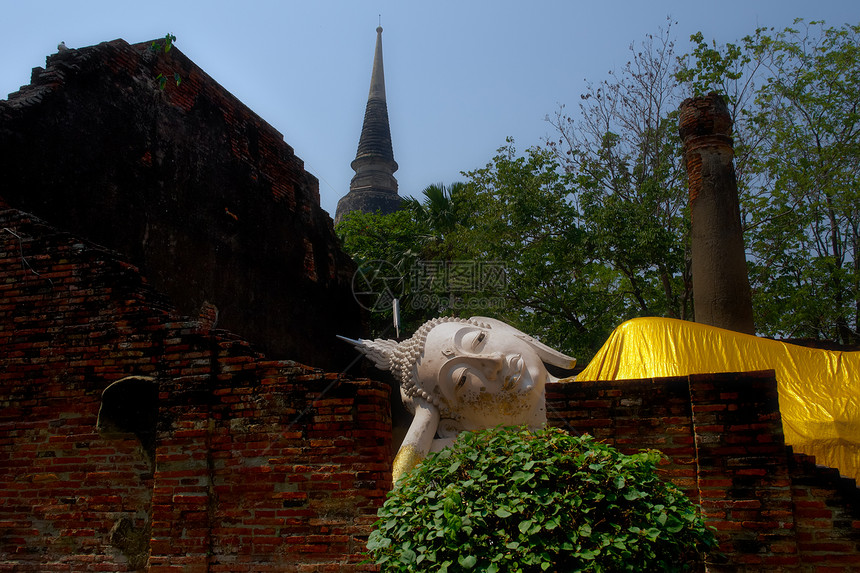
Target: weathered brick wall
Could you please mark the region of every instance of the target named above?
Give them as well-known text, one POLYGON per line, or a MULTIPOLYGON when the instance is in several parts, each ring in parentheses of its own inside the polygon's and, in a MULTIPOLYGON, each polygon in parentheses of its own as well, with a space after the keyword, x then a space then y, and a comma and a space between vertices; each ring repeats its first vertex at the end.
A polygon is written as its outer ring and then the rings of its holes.
POLYGON ((0 571, 126 571, 147 567, 152 571, 302 571, 361 570, 363 540, 390 483, 391 431, 388 387, 368 380, 348 380, 294 362, 267 360, 235 335, 211 329, 208 321, 179 316, 143 279, 137 269, 118 256, 14 209, 0 212, 0 534, 0 571))
POLYGON ((347 381, 277 362, 247 363, 239 371, 252 375, 253 383, 233 384, 228 373, 205 394, 211 403, 204 402, 198 389, 170 389, 167 421, 159 431, 152 516, 151 571, 172 571, 181 565, 183 571, 303 571, 360 569, 365 538, 375 518, 375 512, 390 487, 390 423, 387 418, 388 389, 368 381, 347 381))
POLYGON ((794 515, 788 463, 790 454, 784 442, 779 411, 777 387, 773 371, 760 374, 695 376, 689 380, 697 447, 698 481, 703 511, 709 522, 720 531, 722 550, 727 556, 725 567, 712 569, 732 571, 745 566, 753 570, 772 570, 799 564, 794 537, 794 515))
POLYGON ((620 383, 590 382, 550 385, 547 393, 548 415, 551 424, 566 428, 570 433, 590 434, 623 451, 636 451, 647 448, 660 450, 668 456, 668 464, 662 467, 664 474, 685 491, 695 502, 699 498, 696 480, 696 455, 687 378, 666 379, 627 381, 620 383))
POLYGON ((860 570, 860 493, 853 479, 840 478, 835 469, 816 467, 811 457, 793 454, 784 441, 779 410, 777 385, 773 372, 732 374, 706 374, 664 379, 556 384, 551 386, 546 397, 551 424, 603 438, 623 451, 633 452, 646 448, 660 449, 668 458, 659 470, 701 505, 708 524, 716 528, 723 556, 715 556, 708 565, 708 571, 811 571, 846 572, 860 570))
POLYGON ((0 557, 0 571, 120 571, 128 561, 144 564, 146 555, 134 550, 133 544, 118 543, 130 553, 128 557, 110 542, 112 530, 125 522, 135 531, 146 531, 152 501, 153 467, 134 435, 103 437, 95 430, 99 399, 78 385, 60 383, 62 391, 43 384, 36 395, 27 396, 26 383, 40 381, 37 376, 25 379, 16 387, 9 388, 7 371, 1 375, 4 385, 3 407, 0 411, 0 557))
MULTIPOLYGON (((789 459, 793 506, 796 530, 795 541, 803 563, 817 571, 839 572, 860 570, 860 551, 857 532, 858 525, 858 496, 855 481, 841 478, 836 470, 816 466, 814 458, 802 455, 795 455, 789 459)), ((773 517, 780 518, 781 514, 773 517)))
MULTIPOLYGON (((144 569, 161 572, 370 570, 360 563, 364 540, 390 485, 391 433, 388 386, 366 380, 349 380, 290 361, 266 359, 241 338, 213 327, 208 308, 197 319, 180 315, 121 257, 14 209, 0 213, 0 571, 115 571, 144 569)), ((784 444, 773 372, 555 385, 547 390, 551 423, 597 436, 627 451, 656 447, 669 456, 661 471, 700 502, 708 522, 717 528, 724 556, 710 562, 710 571, 850 571, 860 569, 860 498, 855 483, 792 452, 784 444)))
POLYGON ((133 45, 117 40, 48 56, 45 68, 34 68, 31 83, 0 103, 0 175, 3 181, 2 195, 8 204, 41 217, 53 225, 122 253, 125 259, 141 269, 154 288, 167 295, 180 313, 194 317, 205 304, 217 309, 218 326, 241 335, 270 356, 286 357, 334 371, 345 366, 335 334, 362 335, 363 315, 350 290, 354 264, 340 249, 331 218, 319 205, 319 185, 280 134, 176 49, 154 54, 147 43, 133 45), (157 74, 170 78, 162 91, 158 88, 157 74), (176 72, 183 78, 178 87, 172 79, 176 72))

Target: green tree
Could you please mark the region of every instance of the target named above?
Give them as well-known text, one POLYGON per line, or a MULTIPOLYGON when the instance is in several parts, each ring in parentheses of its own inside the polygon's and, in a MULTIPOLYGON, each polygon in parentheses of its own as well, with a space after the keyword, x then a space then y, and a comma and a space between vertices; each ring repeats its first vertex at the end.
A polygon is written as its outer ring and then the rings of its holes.
POLYGON ((391 335, 392 315, 391 298, 398 297, 400 301, 401 332, 412 332, 426 320, 440 315, 459 314, 464 308, 464 299, 471 295, 468 289, 463 293, 452 291, 450 273, 452 266, 461 261, 463 255, 451 235, 466 219, 466 212, 458 207, 464 184, 456 181, 448 186, 440 183, 429 186, 422 191, 423 201, 411 197, 403 201, 403 208, 391 214, 353 212, 346 215, 336 228, 345 250, 358 263, 358 274, 365 282, 354 290, 366 290, 368 295, 359 295, 360 302, 371 310, 370 323, 373 336, 391 335))
MULTIPOLYGON (((402 209, 390 214, 354 212, 347 213, 335 228, 345 250, 357 263, 357 271, 353 281, 353 290, 359 303, 369 311, 370 335, 374 337, 388 336, 393 337, 393 316, 392 299, 405 297, 410 286, 409 278, 413 268, 422 256, 418 237, 425 236, 429 233, 427 226, 414 218, 411 210, 402 209)), ((424 321, 424 313, 414 313, 409 305, 401 305, 401 322, 403 331, 412 331, 424 321)))
POLYGON ((555 135, 547 144, 571 178, 570 194, 581 212, 582 225, 589 238, 589 248, 593 256, 617 276, 614 289, 624 297, 624 308, 615 315, 621 318, 644 315, 692 318, 692 299, 688 246, 687 188, 677 127, 678 108, 684 96, 675 77, 677 64, 670 22, 658 35, 648 35, 643 43, 630 46, 630 59, 619 73, 610 72, 609 78, 597 84, 590 84, 581 98, 578 116, 568 115, 563 107, 549 120, 555 129, 555 135))
POLYGON ((452 261, 462 257, 462 250, 453 239, 453 234, 457 229, 469 225, 469 216, 463 205, 465 182, 455 182, 447 186, 440 182, 428 186, 422 190, 423 201, 411 196, 406 200, 405 205, 412 213, 412 218, 426 229, 427 233, 416 238, 421 246, 422 254, 426 260, 452 261))
POLYGON ((444 242, 445 238, 458 227, 466 223, 467 215, 459 206, 461 196, 466 185, 462 182, 455 182, 447 186, 441 183, 431 184, 422 191, 423 201, 413 197, 407 199, 407 207, 412 210, 415 219, 424 223, 432 232, 431 238, 438 243, 444 242))
POLYGON ((796 21, 794 27, 779 31, 760 29, 737 44, 707 44, 700 33, 692 37, 696 46, 678 77, 694 91, 721 90, 734 105, 735 134, 743 219, 751 271, 757 327, 760 333, 775 336, 825 338, 846 344, 859 343, 860 306, 858 232, 860 225, 858 175, 860 171, 860 43, 860 26, 825 27, 824 23, 796 21))
POLYGON ((671 483, 664 482, 655 475, 660 452, 624 455, 588 436, 575 438, 556 428, 533 432, 517 428, 497 429, 461 435, 454 445, 430 456, 397 483, 381 510, 367 545, 383 572, 449 572, 470 571, 522 573, 549 571, 682 571, 692 569, 717 542, 690 500, 671 483))
POLYGON ((758 92, 758 124, 766 129, 762 152, 752 168, 763 172, 772 183, 768 205, 748 209, 754 266, 752 276, 758 289, 759 315, 771 332, 835 340, 844 344, 859 343, 860 291, 858 287, 860 256, 860 187, 857 180, 860 173, 860 56, 860 26, 848 26, 838 29, 817 26, 786 30, 764 38, 757 48, 768 55, 770 79, 758 92))
POLYGON ((389 261, 405 272, 412 259, 421 255, 416 248, 418 243, 416 237, 427 234, 428 230, 426 226, 414 218, 409 210, 403 209, 387 215, 354 211, 346 214, 336 228, 345 251, 358 261, 365 262, 377 259, 389 261))
POLYGON ((505 270, 505 287, 477 294, 487 300, 500 301, 492 310, 492 315, 538 337, 544 342, 563 351, 586 357, 591 356, 615 325, 622 299, 616 289, 618 277, 593 256, 580 212, 570 195, 570 177, 562 171, 550 150, 530 147, 524 156, 518 155, 511 139, 486 167, 467 173, 468 184, 465 190, 464 205, 471 214, 471 225, 463 228, 454 237, 474 260, 497 261, 505 270))

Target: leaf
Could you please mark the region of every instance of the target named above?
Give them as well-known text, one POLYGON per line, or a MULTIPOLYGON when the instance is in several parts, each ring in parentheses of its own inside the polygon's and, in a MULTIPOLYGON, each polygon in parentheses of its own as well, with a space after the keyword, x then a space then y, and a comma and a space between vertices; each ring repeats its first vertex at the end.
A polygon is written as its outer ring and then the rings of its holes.
POLYGON ((462 555, 458 557, 458 563, 466 569, 472 569, 477 562, 477 558, 473 555, 469 555, 465 556, 462 555))
POLYGON ((497 516, 501 518, 505 518, 509 517, 513 514, 505 508, 504 507, 500 507, 495 510, 494 514, 497 516))
POLYGON ((414 563, 416 560, 416 554, 413 550, 406 548, 408 549, 403 549, 400 553, 400 561, 407 564, 414 563))
POLYGON ((379 549, 383 549, 389 547, 391 543, 391 539, 383 536, 378 529, 374 530, 368 538, 367 549, 371 551, 375 551, 379 549))
POLYGON ((529 531, 530 529, 534 524, 535 523, 531 520, 527 519, 523 520, 519 523, 518 528, 519 529, 521 533, 525 533, 529 531))
POLYGON ((679 532, 683 530, 685 526, 684 522, 673 515, 669 517, 666 521, 666 530, 670 533, 674 534, 679 532))
POLYGON ((526 483, 534 477, 534 473, 528 473, 518 470, 511 476, 512 481, 519 482, 526 483))

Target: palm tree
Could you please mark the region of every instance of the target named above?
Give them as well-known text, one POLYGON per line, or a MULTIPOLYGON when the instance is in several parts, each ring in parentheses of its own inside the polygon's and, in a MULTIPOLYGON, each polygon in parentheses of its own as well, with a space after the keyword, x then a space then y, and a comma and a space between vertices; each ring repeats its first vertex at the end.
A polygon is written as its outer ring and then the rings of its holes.
POLYGON ((427 238, 435 243, 443 243, 448 235, 458 226, 466 224, 466 216, 458 206, 458 198, 461 197, 466 184, 461 182, 454 182, 447 187, 441 182, 427 186, 422 192, 423 202, 411 196, 407 201, 407 208, 412 210, 417 220, 424 223, 427 227, 430 234, 427 238))
MULTIPOLYGON (((466 183, 455 182, 447 186, 441 183, 429 185, 422 192, 423 202, 411 196, 406 203, 406 208, 411 210, 415 219, 426 231, 417 241, 420 246, 422 258, 426 261, 432 261, 443 264, 446 269, 444 277, 448 276, 448 269, 458 254, 458 248, 453 239, 454 232, 467 224, 468 215, 461 205, 466 183)), ((444 290, 440 294, 449 301, 445 306, 452 305, 456 295, 450 289, 449 279, 445 279, 441 282, 444 290)), ((438 310, 446 311, 444 307, 438 310)))

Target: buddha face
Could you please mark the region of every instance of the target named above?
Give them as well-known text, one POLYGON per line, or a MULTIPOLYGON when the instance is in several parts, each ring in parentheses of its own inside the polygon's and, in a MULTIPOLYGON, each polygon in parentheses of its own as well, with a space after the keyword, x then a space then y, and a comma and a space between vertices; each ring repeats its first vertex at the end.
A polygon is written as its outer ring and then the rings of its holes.
POLYGON ((480 429, 504 425, 525 425, 536 426, 545 423, 544 388, 548 375, 541 359, 529 344, 515 335, 517 331, 496 324, 491 328, 483 328, 469 324, 451 322, 437 325, 428 333, 423 355, 418 364, 418 375, 422 386, 444 402, 466 429, 480 429))

